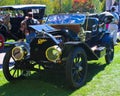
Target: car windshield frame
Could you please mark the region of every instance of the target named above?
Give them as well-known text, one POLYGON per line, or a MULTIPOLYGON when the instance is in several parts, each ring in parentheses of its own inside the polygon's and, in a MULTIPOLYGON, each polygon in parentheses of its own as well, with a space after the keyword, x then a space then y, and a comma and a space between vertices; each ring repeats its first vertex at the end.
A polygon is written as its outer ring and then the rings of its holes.
POLYGON ((61 25, 68 24, 79 24, 83 25, 85 21, 86 17, 86 16, 87 15, 78 13, 74 13, 72 14, 61 14, 49 15, 45 23, 47 24, 54 25, 58 24, 56 25, 61 24, 59 25, 63 24, 61 25))

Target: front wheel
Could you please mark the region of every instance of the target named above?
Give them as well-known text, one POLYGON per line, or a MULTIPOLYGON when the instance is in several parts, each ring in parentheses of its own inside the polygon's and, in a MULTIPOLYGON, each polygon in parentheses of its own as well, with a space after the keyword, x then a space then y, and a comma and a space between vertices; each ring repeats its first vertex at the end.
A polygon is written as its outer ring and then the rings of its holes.
POLYGON ((77 47, 73 49, 70 53, 67 59, 66 64, 66 78, 68 83, 70 87, 74 88, 78 88, 82 86, 84 83, 86 78, 87 72, 87 59, 85 51, 81 48, 79 47, 77 47))
POLYGON ((12 56, 12 49, 14 48, 11 48, 6 54, 3 61, 3 73, 6 79, 9 81, 15 80, 19 78, 24 77, 24 73, 26 73, 26 71, 24 71, 21 67, 21 65, 24 63, 20 61, 16 61, 12 56))

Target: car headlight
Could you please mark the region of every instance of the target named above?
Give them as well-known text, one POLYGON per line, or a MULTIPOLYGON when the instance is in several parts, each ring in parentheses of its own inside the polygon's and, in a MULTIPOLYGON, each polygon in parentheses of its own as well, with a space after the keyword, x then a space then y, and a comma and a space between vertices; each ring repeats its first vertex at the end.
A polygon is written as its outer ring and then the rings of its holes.
POLYGON ((55 45, 55 46, 50 47, 47 49, 45 55, 46 53, 46 57, 49 61, 56 62, 58 60, 60 60, 60 57, 62 53, 61 48, 59 46, 55 45))
POLYGON ((17 61, 22 60, 24 57, 26 53, 26 50, 20 46, 17 46, 13 48, 12 51, 12 57, 17 61))

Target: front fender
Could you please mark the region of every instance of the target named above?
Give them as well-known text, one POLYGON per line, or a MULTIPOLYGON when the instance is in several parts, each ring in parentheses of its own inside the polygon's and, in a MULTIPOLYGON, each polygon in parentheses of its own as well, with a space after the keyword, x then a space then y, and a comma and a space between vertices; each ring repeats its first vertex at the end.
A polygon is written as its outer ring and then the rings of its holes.
POLYGON ((86 53, 87 57, 87 60, 98 60, 98 57, 97 56, 86 43, 82 42, 66 42, 64 47, 62 51, 63 55, 62 53, 62 58, 64 58, 68 57, 69 54, 72 49, 76 47, 79 47, 83 48, 86 53))
POLYGON ((8 45, 6 46, 10 46, 14 47, 18 46, 23 47, 27 50, 28 53, 30 53, 30 47, 28 43, 21 41, 19 42, 5 42, 3 43, 8 45))
POLYGON ((101 41, 101 44, 106 47, 107 46, 111 44, 112 41, 113 43, 113 37, 109 34, 111 33, 105 33, 101 41))

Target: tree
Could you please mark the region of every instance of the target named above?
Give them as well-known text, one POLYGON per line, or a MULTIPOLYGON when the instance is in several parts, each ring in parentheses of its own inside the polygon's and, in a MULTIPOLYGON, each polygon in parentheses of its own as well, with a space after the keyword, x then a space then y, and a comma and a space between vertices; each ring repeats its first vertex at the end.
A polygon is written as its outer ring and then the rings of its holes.
POLYGON ((72 8, 72 0, 71 1, 67 0, 64 0, 62 3, 62 12, 69 12, 72 8))
POLYGON ((14 5, 15 4, 15 0, 9 0, 9 3, 8 0, 1 0, 0 3, 1 6, 6 5, 14 5))
POLYGON ((94 5, 93 5, 91 0, 73 0, 73 2, 72 11, 75 12, 79 11, 80 12, 91 12, 89 11, 94 10, 94 5))
POLYGON ((105 7, 105 1, 107 0, 92 0, 92 2, 94 6, 95 12, 98 13, 102 11, 104 11, 105 7))
POLYGON ((9 0, 9 3, 8 0, 2 0, 0 3, 1 6, 6 5, 22 4, 42 4, 46 5, 46 12, 44 13, 49 14, 54 14, 66 12, 78 12, 76 11, 85 12, 92 12, 90 11, 94 12, 95 9, 95 12, 99 12, 104 9, 105 5, 105 1, 107 0, 18 0, 20 1, 16 0, 9 0), (18 2, 15 2, 16 1, 18 2))

